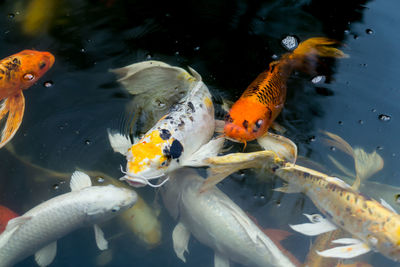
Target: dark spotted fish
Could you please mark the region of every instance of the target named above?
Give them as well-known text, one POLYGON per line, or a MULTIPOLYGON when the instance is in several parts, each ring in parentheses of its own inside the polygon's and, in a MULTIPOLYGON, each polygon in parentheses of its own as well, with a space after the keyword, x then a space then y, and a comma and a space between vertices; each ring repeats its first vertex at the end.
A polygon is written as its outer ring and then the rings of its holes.
POLYGON ((1 102, 0 111, 0 120, 4 126, 1 130, 0 137, 0 147, 4 146, 14 136, 22 121, 25 106, 25 102, 22 90, 28 89, 31 86, 51 68, 55 60, 53 55, 48 52, 43 52, 31 50, 25 50, 3 59, 0 62, 0 98, 1 102))

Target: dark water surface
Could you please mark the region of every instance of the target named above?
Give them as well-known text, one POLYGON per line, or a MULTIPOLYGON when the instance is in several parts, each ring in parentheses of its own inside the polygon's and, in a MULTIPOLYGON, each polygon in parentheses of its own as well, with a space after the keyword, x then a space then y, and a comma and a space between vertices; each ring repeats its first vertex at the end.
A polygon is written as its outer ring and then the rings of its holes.
MULTIPOLYGON (((398 104, 400 100, 400 17, 398 13, 400 3, 396 0, 360 1, 290 1, 180 1, 76 0, 65 1, 47 0, 11 0, 0 2, 0 49, 2 58, 25 49, 45 50, 55 54, 56 62, 52 69, 34 86, 25 91, 26 107, 23 123, 11 143, 18 155, 44 168, 71 173, 77 168, 100 171, 116 178, 121 176, 119 165, 126 163, 124 158, 112 152, 106 136, 106 129, 121 127, 130 97, 116 81, 116 77, 107 70, 150 59, 159 60, 185 68, 191 66, 200 73, 218 102, 222 98, 235 101, 247 86, 274 58, 286 52, 280 43, 285 36, 293 35, 302 40, 317 36, 331 37, 343 42, 342 49, 350 58, 327 62, 320 68, 320 75, 326 75, 326 83, 316 84, 311 82, 313 77, 296 73, 288 82, 288 95, 285 107, 277 121, 287 129, 286 135, 298 145, 300 154, 325 166, 329 172, 337 171, 326 156, 333 156, 351 168, 353 163, 351 158, 323 144, 321 129, 338 134, 351 144, 365 149, 370 152, 376 149, 385 161, 385 168, 370 180, 400 187, 399 157, 400 115, 398 104), (44 2, 43 23, 34 30, 24 30, 33 2, 44 2), (52 86, 43 86, 49 80, 52 86)), ((280 181, 257 182, 254 172, 246 171, 223 182, 219 187, 247 212, 256 217, 261 226, 289 230, 288 224, 304 222, 302 213, 318 213, 309 199, 301 194, 285 195, 271 191, 280 181)), ((114 219, 104 226, 106 236, 117 235, 110 242, 113 258, 107 266, 213 266, 213 251, 192 238, 186 264, 180 261, 173 251, 171 233, 176 223, 161 207, 162 241, 159 246, 149 249, 131 235, 118 236, 119 230, 114 219)), ((4 148, 0 152, 0 203, 22 213, 43 201, 69 190, 68 183, 60 184, 51 178, 31 179, 32 172, 4 148)), ((95 246, 92 229, 81 229, 59 240, 57 256, 52 266, 97 266, 96 260, 100 253, 95 246)), ((294 233, 284 244, 300 261, 305 261, 311 238, 294 233)), ((356 260, 366 261, 375 266, 395 266, 396 264, 377 253, 370 253, 356 260)), ((151 187, 137 190, 152 205, 155 192, 151 187)), ((31 256, 17 266, 35 266, 31 256)))

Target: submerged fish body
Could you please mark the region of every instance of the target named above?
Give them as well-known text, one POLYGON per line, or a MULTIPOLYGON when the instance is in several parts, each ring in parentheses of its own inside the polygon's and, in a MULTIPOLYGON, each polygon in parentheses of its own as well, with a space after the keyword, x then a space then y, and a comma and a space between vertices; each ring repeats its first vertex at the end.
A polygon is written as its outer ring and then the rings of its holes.
POLYGON ((199 194, 199 190, 204 180, 194 170, 188 169, 182 169, 171 174, 170 182, 163 188, 161 192, 165 205, 170 213, 175 219, 179 218, 179 222, 173 232, 174 249, 177 255, 181 260, 185 261, 184 253, 187 249, 188 242, 191 234, 199 241, 213 249, 215 252, 215 266, 229 266, 229 259, 247 266, 295 266, 289 259, 273 242, 270 238, 261 231, 258 227, 230 198, 217 188, 213 187, 203 193, 199 194))
POLYGON ((303 42, 291 53, 284 54, 280 60, 270 63, 269 69, 263 72, 249 85, 240 98, 236 101, 227 115, 224 130, 226 136, 231 139, 244 143, 258 138, 264 135, 272 123, 282 110, 286 96, 286 83, 293 70, 298 69, 302 69, 308 72, 314 72, 316 67, 317 57, 345 57, 344 53, 338 49, 328 46, 339 42, 331 39, 320 37, 311 38, 303 42))
MULTIPOLYGON (((326 252, 325 256, 349 258, 357 256, 372 250, 377 251, 394 260, 400 260, 400 216, 389 206, 385 202, 381 203, 354 190, 347 184, 341 180, 335 177, 330 177, 324 174, 305 168, 298 166, 288 166, 274 171, 277 175, 289 183, 290 191, 295 190, 296 187, 307 195, 321 212, 326 215, 328 220, 334 223, 335 226, 343 229, 362 241, 362 243, 351 242, 342 244, 357 245, 346 251, 344 248, 342 254, 341 251, 332 251, 332 254, 326 252), (345 252, 352 252, 350 255, 345 252)), ((318 254, 324 256, 324 251, 318 254)), ((327 233, 329 231, 320 230, 327 233)))
POLYGON ((22 91, 30 87, 51 68, 54 63, 54 56, 50 53, 31 50, 23 50, 23 51, 0 60, 0 100, 4 101, 0 105, 0 119, 6 118, 3 130, 1 128, 0 139, 0 148, 10 141, 18 129, 22 121, 25 107, 25 100, 22 91))
POLYGON ((192 69, 190 69, 195 78, 188 84, 190 87, 186 96, 177 103, 173 105, 167 114, 163 117, 138 141, 132 144, 128 138, 117 133, 109 132, 110 143, 114 150, 126 155, 127 162, 125 175, 122 179, 134 186, 142 186, 150 184, 149 180, 159 178, 172 171, 183 166, 199 166, 203 165, 202 159, 207 155, 213 155, 217 153, 218 148, 222 146, 223 142, 222 138, 218 140, 211 140, 215 128, 214 113, 214 109, 210 93, 206 85, 202 81, 200 75, 192 69))
POLYGON ((4 206, 1 206, 0 204, 0 234, 3 232, 9 220, 10 220, 18 216, 15 212, 4 206))
POLYGON ((36 252, 35 259, 40 266, 46 266, 51 263, 56 254, 56 240, 62 237, 72 231, 81 227, 95 224, 95 229, 96 241, 100 249, 107 249, 107 243, 102 232, 96 223, 109 219, 124 210, 130 207, 136 202, 137 196, 134 191, 123 188, 118 188, 112 185, 104 186, 91 186, 90 178, 86 174, 79 172, 75 172, 71 180, 71 186, 72 192, 61 195, 44 202, 30 210, 21 216, 10 220, 6 229, 0 237, 0 266, 10 266, 20 261, 36 252))

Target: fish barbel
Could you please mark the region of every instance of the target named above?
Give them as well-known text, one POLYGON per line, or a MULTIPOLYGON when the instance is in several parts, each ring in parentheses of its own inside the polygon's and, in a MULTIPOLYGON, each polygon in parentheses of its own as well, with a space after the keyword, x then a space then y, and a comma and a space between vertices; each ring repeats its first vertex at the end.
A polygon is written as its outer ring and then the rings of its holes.
POLYGON ((273 241, 268 235, 261 231, 257 225, 250 219, 242 209, 238 206, 225 194, 216 187, 212 187, 206 192, 199 194, 198 192, 204 180, 194 169, 184 168, 176 171, 170 174, 171 178, 169 183, 164 186, 161 190, 163 201, 171 216, 179 221, 172 234, 175 252, 182 261, 186 262, 184 252, 189 250, 187 248, 191 233, 199 242, 208 246, 213 249, 215 254, 214 261, 214 267, 228 267, 230 260, 240 263, 246 266, 280 266, 284 267, 296 266, 297 263, 295 258, 285 254, 273 241))
MULTIPOLYGON (((138 141, 133 144, 128 137, 116 132, 109 131, 109 137, 110 143, 114 150, 126 156, 127 162, 125 174, 121 179, 126 181, 133 186, 144 186, 146 185, 155 186, 148 181, 159 178, 178 168, 185 166, 203 166, 205 157, 216 155, 223 144, 224 138, 210 140, 214 132, 215 126, 213 101, 212 103, 211 95, 206 85, 202 82, 201 77, 197 72, 190 68, 192 76, 181 68, 179 75, 182 77, 190 77, 186 81, 186 85, 189 89, 186 96, 177 103, 171 107, 168 113, 164 116, 138 141)), ((173 73, 171 79, 177 74, 173 73)))
POLYGON ((337 41, 328 38, 320 37, 314 37, 306 40, 300 43, 298 47, 292 52, 283 55, 279 61, 270 62, 269 69, 261 73, 247 88, 242 95, 233 105, 226 117, 224 130, 225 136, 231 140, 245 143, 258 138, 264 135, 272 123, 282 110, 286 97, 286 83, 293 70, 302 70, 313 73, 317 65, 318 57, 332 57, 339 58, 347 56, 340 50, 329 45, 339 44, 337 41))
POLYGON ((91 186, 91 179, 85 174, 76 170, 72 176, 70 185, 72 192, 61 195, 44 202, 35 207, 24 214, 9 221, 5 230, 0 236, 0 267, 10 266, 35 253, 35 260, 41 266, 48 266, 53 260, 57 251, 56 241, 68 233, 86 225, 94 225, 96 241, 99 248, 103 250, 107 248, 108 244, 104 237, 103 233, 96 223, 109 219, 135 204, 137 197, 136 193, 131 190, 123 188, 118 188, 112 185, 104 186, 91 186))

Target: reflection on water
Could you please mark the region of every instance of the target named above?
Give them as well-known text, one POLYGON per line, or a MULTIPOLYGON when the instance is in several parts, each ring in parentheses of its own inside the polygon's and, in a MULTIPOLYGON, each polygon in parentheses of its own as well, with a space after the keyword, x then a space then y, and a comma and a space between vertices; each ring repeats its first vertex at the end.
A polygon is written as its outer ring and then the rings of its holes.
MULTIPOLYGON (((398 138, 400 131, 396 121, 400 117, 398 106, 400 81, 398 75, 400 56, 398 45, 400 40, 396 31, 400 23, 397 13, 399 5, 396 1, 333 1, 329 5, 324 1, 197 1, 175 2, 107 0, 67 1, 43 0, 10 0, 0 3, 0 44, 1 58, 24 49, 48 50, 56 56, 56 63, 41 81, 24 92, 26 99, 26 108, 23 123, 11 143, 18 155, 33 164, 62 173, 71 173, 77 168, 101 172, 116 178, 121 176, 119 165, 125 161, 123 157, 113 153, 107 139, 106 128, 124 128, 127 119, 125 113, 130 97, 116 81, 116 77, 108 70, 148 59, 156 59, 181 67, 191 66, 199 72, 215 97, 217 105, 223 98, 234 102, 251 81, 268 66, 269 62, 286 52, 280 41, 288 34, 302 40, 316 36, 334 37, 345 45, 341 48, 351 57, 340 61, 325 60, 318 70, 321 80, 299 73, 292 76, 288 83, 288 94, 285 107, 277 120, 286 130, 285 134, 299 146, 299 155, 308 157, 325 167, 327 172, 337 171, 326 155, 332 155, 352 166, 349 158, 321 143, 321 129, 337 133, 351 144, 363 147, 368 151, 377 149, 385 161, 384 169, 370 180, 399 188, 398 178, 400 173, 396 166, 400 156, 398 138)), ((159 217, 162 225, 162 240, 160 245, 151 249, 119 228, 116 220, 108 221, 102 229, 110 240, 110 253, 102 255, 95 247, 91 229, 82 229, 60 240, 57 256, 52 266, 95 266, 109 262, 107 266, 125 266, 133 264, 144 266, 211 266, 213 262, 213 251, 192 239, 189 245, 190 254, 185 265, 173 252, 171 234, 175 224, 161 205, 159 217)), ((247 170, 233 175, 218 186, 264 227, 289 230, 288 224, 303 221, 302 213, 317 213, 316 209, 306 196, 299 194, 286 195, 272 190, 283 183, 277 179, 253 180, 256 175, 252 170, 247 170)), ((1 149, 0 204, 22 213, 43 201, 68 191, 68 183, 47 179, 45 174, 23 163, 6 149, 1 149)), ((294 234, 282 244, 303 262, 308 252, 310 238, 294 234)), ((359 259, 377 266, 395 264, 377 253, 371 253, 359 259)), ((144 188, 137 191, 148 204, 160 208, 153 189, 144 188)), ((17 266, 32 266, 34 260, 30 257, 17 266)))

